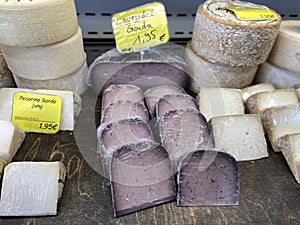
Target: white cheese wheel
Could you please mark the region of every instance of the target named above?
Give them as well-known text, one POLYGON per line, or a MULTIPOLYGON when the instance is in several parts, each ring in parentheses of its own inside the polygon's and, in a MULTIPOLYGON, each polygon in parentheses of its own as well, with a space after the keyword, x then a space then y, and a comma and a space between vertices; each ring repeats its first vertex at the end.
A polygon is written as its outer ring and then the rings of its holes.
POLYGON ((246 114, 242 115, 235 115, 221 116, 212 118, 210 122, 212 133, 214 139, 215 147, 220 150, 230 154, 238 161, 242 161, 253 160, 268 157, 268 153, 266 140, 264 134, 263 129, 259 115, 255 114, 246 114))
POLYGON ((268 61, 280 68, 300 74, 300 20, 283 20, 280 27, 279 33, 268 59, 268 61))
POLYGON ((271 20, 251 21, 246 21, 238 20, 233 13, 227 10, 226 7, 230 4, 237 4, 239 7, 267 9, 267 7, 250 3, 237 1, 232 2, 224 0, 209 0, 199 6, 195 20, 192 38, 192 46, 195 52, 204 59, 218 64, 234 66, 253 66, 258 65, 266 60, 272 48, 278 33, 281 20, 280 15, 278 15, 278 19, 271 20))
POLYGON ((63 163, 58 161, 56 162, 14 162, 7 165, 4 170, 3 182, 1 191, 0 212, 0 216, 34 216, 57 215, 57 204, 58 200, 61 196, 66 174, 66 169, 63 163))
POLYGON ((263 64, 259 65, 259 67, 254 80, 254 83, 271 83, 273 84, 275 88, 289 88, 294 87, 300 85, 300 73, 297 73, 283 69, 280 68, 266 61, 263 64))
POLYGON ((87 89, 88 88, 86 80, 87 80, 88 68, 86 62, 81 66, 81 68, 80 69, 70 74, 63 77, 49 80, 33 80, 22 78, 15 74, 13 75, 16 83, 17 87, 21 88, 36 89, 42 89, 61 90, 70 91, 74 92, 79 95, 83 94, 87 89))
POLYGON ((191 46, 191 41, 189 41, 186 47, 185 58, 189 72, 189 75, 187 87, 189 89, 195 93, 199 93, 201 87, 214 87, 237 88, 242 88, 251 84, 255 76, 258 66, 225 66, 214 63, 208 61, 203 59, 194 52, 191 46))
POLYGON ((7 64, 2 54, 1 50, 0 49, 0 88, 3 87, 14 87, 15 85, 14 81, 13 76, 10 70, 8 69, 7 64))
POLYGON ((11 121, 12 114, 13 98, 15 93, 20 92, 25 92, 39 94, 44 94, 55 95, 59 96, 62 100, 62 108, 61 117, 60 130, 74 130, 75 123, 78 116, 81 110, 81 97, 76 94, 70 91, 48 90, 43 89, 37 90, 26 89, 16 88, 0 88, 0 120, 11 121))
POLYGON ((23 47, 28 46, 33 46, 48 45, 67 39, 76 33, 78 24, 74 0, 22 0, 18 1, 14 0, 0 0, 0 44, 3 45, 23 47))
POLYGON ((222 88, 201 88, 198 98, 199 98, 199 110, 205 117, 208 121, 214 117, 226 115, 231 115, 244 114, 245 108, 244 110, 244 105, 240 89, 222 88))
POLYGON ((27 47, 21 47, 1 46, 2 51, 5 59, 9 68, 13 74, 16 74, 20 77, 28 79, 37 80, 47 80, 51 79, 60 78, 67 75, 72 73, 80 68, 83 64, 86 59, 86 55, 84 51, 82 35, 81 29, 78 25, 78 29, 75 35, 64 41, 50 45, 45 46, 27 47))
POLYGON ((260 84, 255 84, 241 89, 241 93, 244 103, 245 103, 248 98, 252 95, 256 94, 257 93, 268 91, 272 91, 276 89, 275 88, 272 83, 258 83, 260 84))

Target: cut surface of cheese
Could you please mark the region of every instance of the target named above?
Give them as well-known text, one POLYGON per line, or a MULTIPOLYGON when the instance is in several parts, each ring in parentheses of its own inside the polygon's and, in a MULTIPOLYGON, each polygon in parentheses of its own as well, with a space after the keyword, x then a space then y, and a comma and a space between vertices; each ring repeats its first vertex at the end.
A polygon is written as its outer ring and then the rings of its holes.
POLYGON ((238 66, 253 66, 258 65, 266 60, 272 48, 278 33, 281 20, 280 15, 277 14, 278 19, 254 21, 248 21, 238 20, 232 12, 226 9, 230 3, 245 8, 253 8, 268 9, 267 7, 246 2, 236 1, 233 3, 223 0, 208 0, 199 6, 195 20, 192 38, 192 47, 196 54, 211 62, 223 65, 238 66))
POLYGON ((258 93, 267 91, 271 91, 275 90, 275 87, 270 83, 258 83, 260 84, 255 84, 241 89, 241 93, 244 103, 245 103, 248 98, 252 95, 258 93))
POLYGON ((14 80, 13 76, 10 70, 8 69, 7 65, 0 48, 0 88, 3 87, 14 87, 16 86, 14 80))
POLYGON ((244 114, 244 104, 242 98, 240 89, 222 88, 201 88, 198 98, 199 98, 199 107, 200 111, 205 117, 209 121, 213 117, 227 115, 244 114))
POLYGON ((76 32, 78 24, 76 12, 75 3, 73 0, 35 0, 31 1, 23 0, 18 1, 12 0, 0 0, 0 44, 3 45, 23 47, 28 46, 36 46, 47 45, 62 41, 70 37, 76 32))
POLYGON ((57 203, 62 191, 66 173, 66 169, 62 162, 14 162, 7 165, 4 170, 3 182, 1 191, 0 212, 0 216, 36 216, 57 215, 57 203))
POLYGON ((1 130, 0 139, 0 160, 2 160, 6 164, 10 163, 13 158, 23 142, 25 138, 25 132, 20 128, 9 121, 0 120, 0 132, 1 130))
POLYGON ((3 54, 8 66, 12 73, 17 75, 22 78, 34 80, 46 80, 58 78, 68 75, 78 70, 84 63, 86 59, 86 55, 84 51, 83 43, 82 34, 81 28, 78 26, 77 32, 71 37, 66 40, 51 45, 31 47, 23 47, 1 46, 3 54))
POLYGON ((300 20, 283 20, 281 23, 279 33, 276 39, 275 43, 269 56, 268 61, 280 68, 300 74, 300 20))
POLYGON ((290 169, 296 180, 300 185, 300 133, 297 133, 293 134, 288 134, 278 139, 276 146, 279 148, 286 160, 290 169))
POLYGON ((246 102, 247 111, 252 114, 259 114, 262 110, 275 106, 281 106, 285 105, 296 104, 299 102, 297 94, 295 90, 293 89, 279 89, 277 90, 257 93, 249 97, 246 102))
POLYGON ((242 88, 247 86, 251 84, 255 76, 258 66, 225 66, 214 63, 208 61, 203 59, 194 52, 191 46, 191 41, 189 41, 186 47, 185 58, 189 74, 187 85, 187 88, 193 92, 198 94, 202 87, 214 87, 237 88, 242 88))
POLYGON ((231 155, 238 161, 246 161, 259 159, 263 158, 268 157, 267 143, 266 142, 263 129, 259 115, 255 114, 245 114, 243 115, 236 115, 220 116, 212 118, 209 122, 210 124, 216 148, 227 153, 231 155))
POLYGON ((81 95, 86 91, 88 87, 86 82, 88 70, 87 63, 85 62, 78 70, 70 74, 60 78, 57 78, 49 80, 39 80, 22 78, 15 74, 13 74, 14 79, 16 83, 17 87, 21 88, 34 89, 44 89, 57 90, 70 91, 74 92, 79 95, 81 95))
POLYGON ((76 94, 70 91, 66 91, 50 90, 42 89, 36 90, 16 88, 0 88, 0 119, 2 120, 11 121, 13 101, 14 94, 18 92, 26 92, 30 93, 43 94, 56 95, 61 97, 63 103, 62 106, 61 121, 60 126, 60 130, 74 130, 75 123, 76 119, 79 115, 81 110, 81 97, 76 94))

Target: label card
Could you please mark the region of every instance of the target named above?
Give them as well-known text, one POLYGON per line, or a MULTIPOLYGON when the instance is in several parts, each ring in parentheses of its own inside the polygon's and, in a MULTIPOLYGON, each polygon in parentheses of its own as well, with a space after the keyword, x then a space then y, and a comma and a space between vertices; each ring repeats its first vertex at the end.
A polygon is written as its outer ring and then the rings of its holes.
POLYGON ((126 53, 140 50, 144 49, 165 43, 169 41, 169 36, 167 20, 165 9, 164 5, 155 1, 154 3, 148 4, 123 12, 115 14, 112 18, 112 24, 114 32, 117 47, 118 51, 122 53, 126 53))
POLYGON ((42 94, 35 94, 24 92, 17 92, 14 96, 13 102, 12 115, 12 122, 18 125, 23 129, 30 132, 49 133, 54 133, 58 132, 60 128, 60 124, 62 107, 62 101, 59 96, 42 94))
POLYGON ((232 11, 235 15, 237 19, 246 21, 251 20, 255 21, 256 20, 274 20, 278 19, 278 15, 273 11, 269 9, 251 8, 243 8, 227 7, 228 10, 232 11))

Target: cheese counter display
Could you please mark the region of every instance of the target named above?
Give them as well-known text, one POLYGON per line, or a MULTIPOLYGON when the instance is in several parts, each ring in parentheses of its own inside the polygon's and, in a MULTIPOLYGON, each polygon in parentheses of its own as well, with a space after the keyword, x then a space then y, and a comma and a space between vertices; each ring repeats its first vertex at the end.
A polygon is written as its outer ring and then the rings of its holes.
POLYGON ((90 225, 131 224, 300 224, 300 71, 299 67, 300 17, 290 16, 281 8, 273 7, 274 2, 226 0, 203 0, 196 3, 174 0, 175 14, 168 1, 139 3, 113 0, 109 2, 86 0, 84 7, 81 0, 0 0, 0 224, 90 225), (105 9, 106 4, 120 9, 105 9))

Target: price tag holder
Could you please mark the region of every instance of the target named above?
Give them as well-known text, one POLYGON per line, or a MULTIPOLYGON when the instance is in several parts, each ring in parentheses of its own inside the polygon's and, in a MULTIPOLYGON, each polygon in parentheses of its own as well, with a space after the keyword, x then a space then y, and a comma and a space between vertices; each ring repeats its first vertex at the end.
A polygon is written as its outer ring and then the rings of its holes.
POLYGON ((112 18, 112 24, 114 32, 117 47, 118 51, 122 53, 126 53, 140 50, 144 49, 165 43, 169 41, 169 35, 167 19, 164 5, 158 2, 154 2, 127 11, 115 14, 112 18))
POLYGON ((24 92, 16 92, 13 99, 12 118, 12 122, 16 124, 26 131, 32 132, 47 133, 54 133, 58 132, 60 128, 60 124, 62 107, 62 101, 59 96, 42 94, 36 94, 24 92))
POLYGON ((273 11, 269 9, 251 8, 242 8, 229 7, 225 8, 233 12, 238 20, 249 21, 270 20, 274 20, 278 19, 278 15, 273 11))

